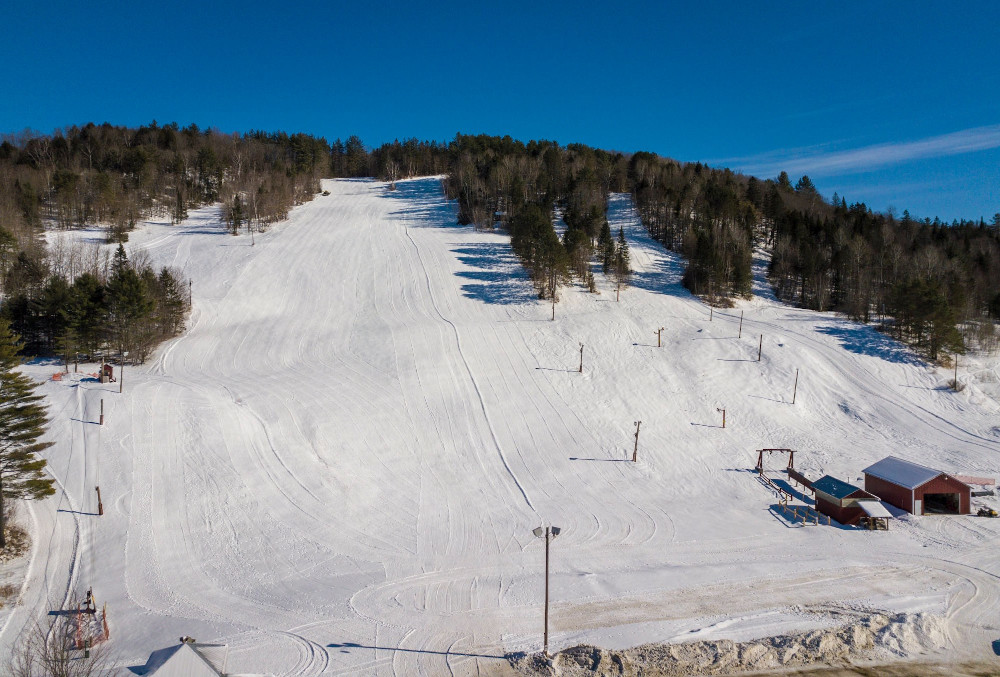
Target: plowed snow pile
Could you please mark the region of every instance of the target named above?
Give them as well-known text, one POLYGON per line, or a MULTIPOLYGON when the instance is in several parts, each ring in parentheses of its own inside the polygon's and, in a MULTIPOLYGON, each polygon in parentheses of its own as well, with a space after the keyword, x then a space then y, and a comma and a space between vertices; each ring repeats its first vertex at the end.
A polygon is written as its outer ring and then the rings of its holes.
POLYGON ((864 619, 838 628, 777 636, 746 642, 723 640, 693 642, 678 644, 647 644, 620 651, 613 651, 585 645, 577 646, 558 652, 550 663, 537 654, 511 656, 511 664, 518 672, 528 675, 560 675, 566 677, 611 677, 616 676, 671 677, 689 675, 729 675, 737 673, 842 661, 884 659, 915 655, 942 649, 946 642, 940 618, 927 614, 874 614, 864 619))

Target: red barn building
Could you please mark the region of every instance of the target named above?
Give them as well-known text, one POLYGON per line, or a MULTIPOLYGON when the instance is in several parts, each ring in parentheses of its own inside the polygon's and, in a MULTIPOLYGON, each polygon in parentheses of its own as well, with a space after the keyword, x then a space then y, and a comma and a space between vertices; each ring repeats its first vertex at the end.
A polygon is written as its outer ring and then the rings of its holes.
POLYGON ((952 476, 941 471, 890 456, 865 469, 865 489, 890 504, 916 515, 931 514, 969 514, 971 507, 971 487, 952 476))
POLYGON ((815 506, 817 511, 830 517, 840 523, 846 525, 853 525, 858 523, 860 518, 871 513, 863 509, 862 502, 878 504, 880 518, 889 516, 880 502, 878 497, 860 488, 828 475, 812 483, 812 488, 815 495, 815 506))

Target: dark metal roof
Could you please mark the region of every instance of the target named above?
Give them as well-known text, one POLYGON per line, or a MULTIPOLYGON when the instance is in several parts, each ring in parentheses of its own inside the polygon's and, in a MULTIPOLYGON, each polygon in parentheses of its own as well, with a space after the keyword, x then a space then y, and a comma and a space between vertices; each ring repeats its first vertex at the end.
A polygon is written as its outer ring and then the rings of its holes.
POLYGON ((827 475, 813 482, 813 489, 818 492, 822 492, 839 500, 861 490, 860 488, 831 476, 827 475))

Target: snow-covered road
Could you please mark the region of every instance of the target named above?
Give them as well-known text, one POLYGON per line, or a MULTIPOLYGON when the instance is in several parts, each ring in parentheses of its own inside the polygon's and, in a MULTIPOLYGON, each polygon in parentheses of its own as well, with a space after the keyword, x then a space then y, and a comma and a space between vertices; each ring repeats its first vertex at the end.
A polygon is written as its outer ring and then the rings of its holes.
MULTIPOLYGON (((617 304, 610 283, 597 295, 566 288, 552 323, 503 237, 459 226, 435 179, 403 181, 394 193, 377 181, 326 181, 330 193, 293 210, 291 219, 250 242, 224 233, 213 207, 200 210, 179 227, 151 223, 131 237, 159 265, 175 265, 193 280, 194 311, 188 331, 139 368, 126 368, 124 390, 71 376, 43 387, 52 404, 54 445, 48 456, 61 492, 33 508, 37 542, 22 606, 7 619, 0 643, 8 646, 32 612, 49 610, 90 587, 109 608, 114 648, 133 666, 181 635, 230 644, 230 670, 282 674, 473 674, 498 668, 505 652, 540 648, 543 546, 530 529, 544 523, 564 528, 552 547, 553 645, 583 641, 612 646, 710 636, 749 637, 830 623, 838 614, 864 608, 927 609, 947 613, 953 650, 983 657, 1000 634, 992 611, 1000 595, 999 520, 935 517, 895 520, 887 533, 789 524, 771 509, 777 500, 750 472, 760 447, 793 447, 804 472, 856 479, 864 467, 890 453, 965 474, 1000 474, 999 406, 972 387, 958 394, 941 387, 950 375, 927 367, 878 332, 829 315, 789 308, 764 295, 713 315, 680 286, 681 260, 649 239, 636 220, 627 196, 612 196, 611 228, 625 228, 637 277, 617 304), (639 463, 627 462, 640 419, 639 463), (796 404, 790 404, 795 369, 800 370, 796 404), (106 515, 94 516, 100 484, 106 515), (579 344, 584 343, 584 373, 578 373, 579 344), (107 423, 96 426, 102 399, 107 423)), ((34 364, 40 379, 56 369, 34 364)))

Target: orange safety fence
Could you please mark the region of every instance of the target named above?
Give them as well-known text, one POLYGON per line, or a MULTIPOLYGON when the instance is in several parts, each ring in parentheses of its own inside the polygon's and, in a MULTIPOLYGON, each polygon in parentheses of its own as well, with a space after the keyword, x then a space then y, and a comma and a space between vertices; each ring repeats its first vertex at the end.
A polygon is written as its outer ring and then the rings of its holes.
POLYGON ((99 625, 99 629, 96 633, 91 617, 97 615, 78 608, 76 615, 76 626, 74 634, 74 647, 79 650, 94 646, 109 639, 110 635, 107 613, 107 604, 105 603, 102 610, 99 625))

